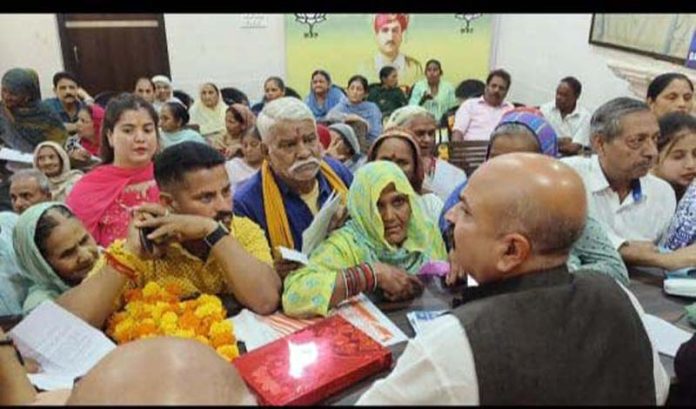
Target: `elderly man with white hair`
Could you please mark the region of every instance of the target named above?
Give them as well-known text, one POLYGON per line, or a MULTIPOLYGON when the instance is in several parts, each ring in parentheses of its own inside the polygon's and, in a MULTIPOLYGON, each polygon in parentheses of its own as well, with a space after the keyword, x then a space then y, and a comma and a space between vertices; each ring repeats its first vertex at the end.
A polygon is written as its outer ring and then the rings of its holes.
POLYGON ((158 113, 161 109, 161 108, 165 103, 170 102, 177 102, 184 105, 182 101, 177 98, 173 96, 172 83, 168 77, 164 75, 157 75, 152 77, 152 81, 155 85, 155 100, 153 104, 158 113))
POLYGON ((463 170, 435 157, 435 146, 437 127, 437 121, 434 115, 423 107, 410 105, 398 109, 393 112, 385 125, 385 129, 393 127, 401 127, 410 131, 414 136, 419 146, 425 172, 423 187, 427 190, 433 192, 443 201, 447 200, 455 187, 467 180, 467 175, 463 170))
MULTIPOLYGON (((275 255, 279 246, 300 250, 302 246, 302 233, 310 225, 318 211, 333 191, 345 195, 352 181, 352 173, 338 161, 322 156, 314 117, 311 110, 300 100, 288 96, 268 102, 258 117, 256 125, 261 137, 265 158, 260 170, 236 191, 234 197, 234 212, 238 215, 247 217, 263 228, 275 255)), ((289 272, 299 267, 297 263, 280 260, 276 257, 275 266, 277 272, 283 277, 289 272)))

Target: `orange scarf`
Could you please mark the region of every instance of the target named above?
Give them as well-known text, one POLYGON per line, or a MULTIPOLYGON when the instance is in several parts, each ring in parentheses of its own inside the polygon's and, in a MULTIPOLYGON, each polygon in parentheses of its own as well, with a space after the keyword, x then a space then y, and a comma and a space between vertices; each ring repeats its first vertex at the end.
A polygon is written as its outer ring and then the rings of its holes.
MULTIPOLYGON (((271 172, 270 164, 265 159, 261 167, 262 187, 262 191, 264 203, 264 210, 272 249, 276 249, 277 245, 293 249, 295 248, 294 242, 284 205, 283 198, 271 172)), ((327 180, 332 188, 340 194, 342 203, 346 204, 347 193, 348 189, 342 180, 324 160, 320 165, 320 171, 327 180)))

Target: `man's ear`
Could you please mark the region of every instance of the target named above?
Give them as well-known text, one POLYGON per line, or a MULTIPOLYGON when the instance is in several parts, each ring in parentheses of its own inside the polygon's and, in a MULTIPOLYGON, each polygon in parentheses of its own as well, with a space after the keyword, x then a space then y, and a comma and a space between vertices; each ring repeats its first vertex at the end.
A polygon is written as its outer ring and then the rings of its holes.
POLYGON ((602 153, 602 154, 606 153, 604 151, 606 143, 602 137, 598 134, 593 134, 591 137, 591 144, 592 148, 597 154, 602 153))
POLYGON ((503 277, 510 275, 518 267, 528 259, 531 252, 531 244, 527 238, 518 233, 511 233, 503 237, 496 246, 496 251, 498 259, 496 263, 496 268, 503 273, 503 277))

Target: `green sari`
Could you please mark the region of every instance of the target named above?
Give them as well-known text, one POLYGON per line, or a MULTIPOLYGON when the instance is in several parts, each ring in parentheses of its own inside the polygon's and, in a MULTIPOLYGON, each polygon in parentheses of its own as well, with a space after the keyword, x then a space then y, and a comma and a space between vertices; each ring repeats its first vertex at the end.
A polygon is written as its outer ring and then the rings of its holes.
POLYGON ((46 210, 59 206, 67 207, 61 202, 44 202, 30 207, 21 214, 14 230, 13 242, 20 267, 31 283, 23 307, 24 315, 28 313, 44 301, 55 299, 70 288, 57 274, 40 252, 35 242, 35 235, 37 223, 46 210))
POLYGON ((347 206, 350 218, 343 227, 335 231, 313 251, 310 257, 309 264, 289 275, 284 281, 283 304, 284 312, 291 316, 327 315, 337 276, 342 270, 365 262, 372 264, 379 262, 389 264, 403 269, 410 274, 416 274, 424 263, 433 260, 446 260, 447 256, 443 240, 435 223, 426 216, 420 206, 417 193, 413 189, 405 174, 397 165, 386 161, 377 161, 366 164, 357 171, 349 191, 347 206), (411 209, 411 214, 407 229, 407 238, 399 249, 388 243, 384 237, 384 226, 377 207, 377 203, 384 188, 393 183, 397 191, 408 196, 411 209))

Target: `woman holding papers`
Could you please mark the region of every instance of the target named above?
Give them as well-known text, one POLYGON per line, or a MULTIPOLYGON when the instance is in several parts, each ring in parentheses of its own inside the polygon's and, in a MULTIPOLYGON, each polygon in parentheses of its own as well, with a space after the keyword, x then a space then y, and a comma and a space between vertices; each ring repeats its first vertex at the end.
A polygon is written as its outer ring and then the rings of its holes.
POLYGON ((393 163, 386 161, 376 161, 365 165, 357 171, 349 192, 347 206, 350 219, 344 226, 334 232, 312 252, 308 265, 290 274, 285 280, 282 301, 285 314, 292 316, 302 316, 327 315, 330 309, 343 300, 362 292, 381 291, 386 299, 395 301, 409 299, 418 295, 423 289, 421 282, 414 276, 423 264, 431 260, 446 260, 445 247, 435 224, 423 214, 417 195, 403 171, 393 163))
POLYGON ((13 242, 19 264, 22 270, 31 282, 23 307, 24 313, 28 313, 45 300, 53 300, 70 288, 80 283, 98 260, 98 249, 94 239, 66 205, 58 202, 46 202, 32 206, 20 215, 14 233, 13 242))

